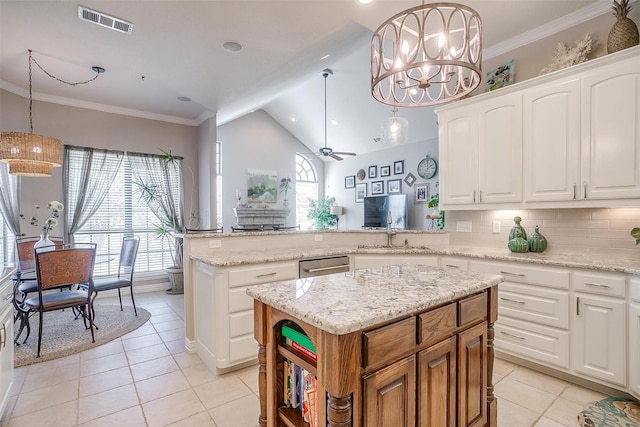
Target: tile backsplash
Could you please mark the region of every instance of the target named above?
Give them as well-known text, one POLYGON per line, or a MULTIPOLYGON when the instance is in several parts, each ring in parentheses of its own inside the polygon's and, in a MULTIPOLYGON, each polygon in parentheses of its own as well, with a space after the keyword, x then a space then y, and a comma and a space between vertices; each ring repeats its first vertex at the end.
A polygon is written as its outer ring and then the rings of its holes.
POLYGON ((540 233, 548 239, 548 247, 545 253, 583 253, 588 252, 640 260, 640 245, 636 246, 635 241, 630 235, 630 230, 634 227, 640 227, 640 208, 600 209, 584 209, 503 210, 473 211, 446 211, 446 231, 450 232, 450 245, 461 246, 503 248, 507 248, 508 234, 514 223, 513 218, 519 215, 522 219, 521 225, 526 229, 528 235, 533 232, 536 225, 540 227, 540 233), (456 232, 456 225, 459 221, 472 223, 472 232, 456 232), (493 233, 494 221, 500 221, 500 233, 493 233))

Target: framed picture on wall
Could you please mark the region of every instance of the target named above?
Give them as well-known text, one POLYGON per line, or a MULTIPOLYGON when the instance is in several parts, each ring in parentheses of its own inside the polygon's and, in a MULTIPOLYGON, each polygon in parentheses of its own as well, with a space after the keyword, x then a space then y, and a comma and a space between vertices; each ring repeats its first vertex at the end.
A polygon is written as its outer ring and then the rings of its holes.
POLYGON ((374 195, 383 194, 384 192, 384 182, 382 181, 375 181, 371 183, 371 194, 374 195))
POLYGON ((430 198, 430 184, 428 183, 419 183, 421 184, 416 184, 415 189, 415 203, 428 203, 428 202, 430 198))
POLYGON ((363 203, 364 199, 367 195, 367 184, 365 183, 357 183, 355 187, 355 202, 358 203, 363 203))
POLYGON ((354 188, 355 186, 355 176, 345 176, 345 188, 354 188))
POLYGON ((409 173, 408 173, 404 179, 404 181, 410 188, 415 183, 416 179, 416 178, 411 172, 409 173))
POLYGON ((392 180, 388 180, 387 183, 387 193, 390 194, 398 194, 402 193, 401 183, 401 179, 394 179, 392 180))
POLYGON ((391 175, 390 170, 390 166, 386 165, 388 166, 381 166, 380 169, 380 176, 382 177, 386 177, 391 175))
POLYGON ((394 164, 394 174, 396 175, 405 173, 404 172, 404 161, 402 160, 400 161, 395 161, 394 164))
POLYGON ((377 166, 375 165, 368 167, 368 178, 377 178, 377 166))

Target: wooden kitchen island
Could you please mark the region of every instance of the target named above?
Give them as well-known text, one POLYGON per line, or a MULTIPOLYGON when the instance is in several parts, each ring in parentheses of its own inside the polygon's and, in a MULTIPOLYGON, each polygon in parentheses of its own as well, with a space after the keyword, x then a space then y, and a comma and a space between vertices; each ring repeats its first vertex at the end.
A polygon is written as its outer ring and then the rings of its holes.
POLYGON ((259 426, 305 427, 311 425, 336 427, 497 426, 497 402, 493 394, 492 378, 493 364, 493 324, 497 317, 497 286, 502 280, 501 276, 416 265, 403 264, 253 286, 246 293, 254 298, 255 337, 258 342, 260 409, 259 426), (302 368, 316 379, 316 422, 304 422, 300 409, 284 405, 285 366, 291 364, 302 368), (298 329, 311 340, 316 353, 304 351, 282 335, 284 325, 298 329))

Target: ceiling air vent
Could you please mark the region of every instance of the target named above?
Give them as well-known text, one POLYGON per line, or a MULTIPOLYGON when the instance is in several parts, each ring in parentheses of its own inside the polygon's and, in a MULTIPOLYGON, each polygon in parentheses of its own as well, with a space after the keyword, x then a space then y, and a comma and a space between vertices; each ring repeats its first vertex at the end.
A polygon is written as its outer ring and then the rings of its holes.
POLYGON ((78 6, 78 17, 82 20, 94 23, 98 25, 131 35, 134 25, 134 24, 112 16, 105 14, 101 12, 89 9, 82 6, 78 6))

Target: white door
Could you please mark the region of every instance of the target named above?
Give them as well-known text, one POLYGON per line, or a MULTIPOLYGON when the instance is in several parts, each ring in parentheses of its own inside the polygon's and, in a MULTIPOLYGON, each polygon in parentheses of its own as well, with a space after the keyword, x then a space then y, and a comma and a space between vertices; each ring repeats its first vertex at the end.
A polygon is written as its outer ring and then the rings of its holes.
POLYGON ((440 138, 439 150, 441 178, 440 185, 440 202, 442 206, 451 205, 472 204, 476 202, 476 193, 478 177, 478 147, 477 120, 473 108, 457 108, 449 112, 441 112, 438 117, 440 138))
POLYGON ((603 70, 583 78, 582 109, 582 197, 589 199, 598 199, 635 198, 640 197, 640 56, 607 67, 603 70))
POLYGON ((524 117, 524 147, 525 159, 524 174, 525 202, 572 200, 580 197, 580 113, 580 79, 574 79, 556 84, 533 87, 525 90, 523 103, 524 117))
POLYGON ((574 370, 579 373, 598 379, 622 386, 626 386, 626 302, 622 300, 585 296, 578 294, 576 298, 575 334, 573 350, 574 370))
POLYGON ((495 98, 478 105, 478 123, 479 131, 478 140, 479 180, 477 200, 480 203, 493 203, 522 202, 522 96, 519 92, 495 98))

